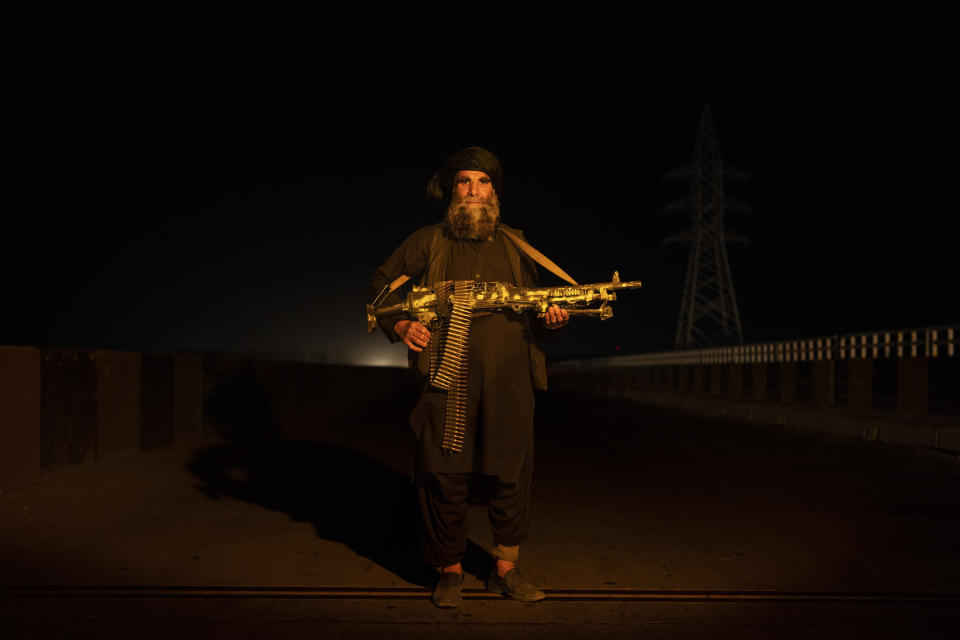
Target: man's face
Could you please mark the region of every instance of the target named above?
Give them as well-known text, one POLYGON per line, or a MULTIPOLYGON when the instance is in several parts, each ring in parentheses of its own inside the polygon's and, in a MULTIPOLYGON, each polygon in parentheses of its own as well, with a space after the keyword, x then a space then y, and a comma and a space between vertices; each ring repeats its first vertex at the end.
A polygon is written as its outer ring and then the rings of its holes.
POLYGON ((460 170, 454 180, 454 188, 447 213, 447 223, 454 236, 461 239, 492 239, 499 217, 499 201, 491 180, 485 172, 468 170, 460 170))
POLYGON ((454 190, 453 199, 457 204, 476 205, 484 205, 489 204, 495 193, 491 179, 485 172, 469 170, 460 170, 454 180, 454 190))

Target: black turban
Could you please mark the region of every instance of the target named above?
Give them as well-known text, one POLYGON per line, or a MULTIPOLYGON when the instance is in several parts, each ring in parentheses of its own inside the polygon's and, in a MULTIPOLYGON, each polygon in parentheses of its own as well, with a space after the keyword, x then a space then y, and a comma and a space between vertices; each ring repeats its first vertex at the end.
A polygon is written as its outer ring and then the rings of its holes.
POLYGON ((454 180, 458 172, 463 170, 484 172, 490 177, 493 187, 497 194, 498 198, 502 197, 502 190, 503 180, 502 167, 498 158, 491 152, 481 147, 471 145, 449 156, 439 174, 439 185, 444 199, 449 199, 453 191, 454 180))

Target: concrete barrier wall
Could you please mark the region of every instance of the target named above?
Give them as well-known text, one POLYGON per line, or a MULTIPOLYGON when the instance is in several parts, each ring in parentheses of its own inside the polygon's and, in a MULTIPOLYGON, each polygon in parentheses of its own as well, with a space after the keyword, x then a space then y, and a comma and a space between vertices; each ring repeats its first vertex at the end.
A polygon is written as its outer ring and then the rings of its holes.
POLYGON ((203 391, 203 380, 202 357, 198 355, 186 354, 174 354, 173 359, 173 396, 172 400, 173 442, 177 445, 187 445, 199 442, 202 437, 203 407, 202 397, 203 391))
POLYGON ((101 459, 138 450, 140 445, 141 373, 141 353, 126 351, 95 351, 92 355, 95 364, 97 383, 97 458, 101 459))
POLYGON ((811 387, 810 399, 813 404, 820 407, 831 407, 836 404, 835 387, 835 362, 832 360, 823 360, 810 363, 811 387))
POLYGON ((262 361, 217 354, 142 354, 137 352, 0 346, 0 491, 22 485, 63 469, 163 447, 198 445, 205 436, 255 435, 270 430, 293 436, 316 432, 325 422, 392 397, 415 392, 418 382, 406 369, 262 361))
POLYGON ((767 379, 767 373, 768 367, 766 363, 753 363, 750 365, 752 376, 752 399, 756 401, 762 401, 766 399, 768 386, 767 379))
POLYGON ((928 385, 929 389, 928 402, 928 411, 932 414, 949 413, 956 404, 960 398, 960 358, 931 358, 928 363, 928 385))
POLYGON ((839 433, 869 439, 960 453, 960 357, 934 357, 868 358, 857 359, 716 364, 638 365, 590 364, 579 366, 566 363, 550 368, 550 388, 629 398, 701 412, 839 433))
POLYGON ((12 347, 0 346, 0 489, 34 480, 40 475, 41 459, 41 356, 38 349, 30 347, 12 347))
POLYGON ((899 414, 924 416, 929 412, 930 386, 930 363, 929 358, 922 357, 898 359, 897 364, 897 374, 896 407, 899 414))
POLYGON ((171 445, 173 441, 173 361, 172 355, 162 354, 151 354, 142 356, 141 376, 140 449, 145 450, 171 445))
POLYGON ((97 449, 97 380, 95 367, 89 352, 66 349, 41 349, 41 471, 53 471, 63 467, 95 460, 97 449))

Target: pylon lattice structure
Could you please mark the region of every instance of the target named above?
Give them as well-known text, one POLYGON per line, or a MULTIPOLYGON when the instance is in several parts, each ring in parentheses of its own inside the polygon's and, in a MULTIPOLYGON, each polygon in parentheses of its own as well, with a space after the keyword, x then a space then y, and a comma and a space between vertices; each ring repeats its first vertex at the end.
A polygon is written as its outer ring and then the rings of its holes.
POLYGON ((724 164, 708 106, 703 107, 693 163, 667 174, 666 178, 685 178, 690 180, 692 195, 666 207, 665 211, 690 211, 691 229, 666 239, 663 243, 682 242, 691 244, 676 334, 675 349, 743 344, 741 325, 727 253, 727 242, 748 242, 742 236, 725 228, 724 217, 725 211, 747 208, 724 194, 724 180, 730 178, 747 179, 746 175, 724 164))

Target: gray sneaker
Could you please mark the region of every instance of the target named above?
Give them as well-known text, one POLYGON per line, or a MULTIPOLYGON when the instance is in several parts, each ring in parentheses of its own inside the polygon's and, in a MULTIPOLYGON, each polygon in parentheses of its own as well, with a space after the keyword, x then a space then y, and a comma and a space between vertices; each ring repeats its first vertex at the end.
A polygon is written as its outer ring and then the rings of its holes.
POLYGON ((447 572, 442 573, 432 593, 431 600, 435 606, 442 608, 454 608, 459 607, 462 602, 461 592, 463 583, 463 575, 455 572, 447 572))
POLYGON ((545 593, 526 580, 516 568, 507 571, 504 577, 499 577, 495 563, 491 570, 487 583, 487 589, 492 592, 506 595, 513 599, 524 602, 536 602, 545 599, 545 593))

